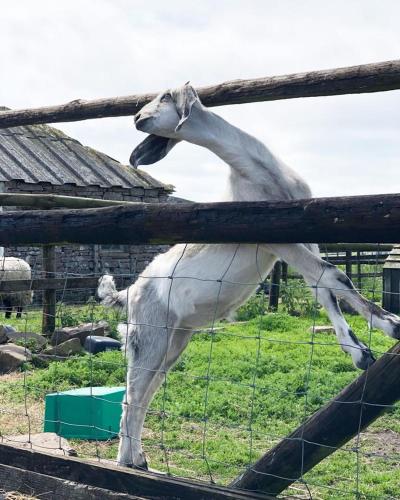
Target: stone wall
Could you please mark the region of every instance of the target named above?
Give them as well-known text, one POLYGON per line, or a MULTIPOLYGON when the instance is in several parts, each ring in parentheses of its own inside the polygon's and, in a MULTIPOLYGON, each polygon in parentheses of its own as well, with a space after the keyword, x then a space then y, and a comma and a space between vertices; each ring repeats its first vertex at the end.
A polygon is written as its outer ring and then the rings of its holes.
MULTIPOLYGON (((157 254, 167 250, 169 246, 135 245, 69 245, 56 248, 57 277, 63 277, 67 274, 77 276, 100 276, 105 273, 124 276, 125 285, 132 283, 157 254)), ((137 188, 127 189, 115 187, 110 189, 102 188, 97 186, 81 187, 70 185, 55 186, 48 183, 28 184, 18 181, 11 181, 5 185, 5 191, 9 192, 53 194, 130 201, 160 202, 168 200, 168 193, 161 189, 149 189, 137 188)), ((35 277, 43 277, 42 266, 42 249, 37 247, 7 247, 4 255, 19 257, 28 261, 32 268, 35 277)), ((85 303, 95 290, 75 290, 58 292, 58 298, 70 303, 85 303)), ((37 305, 42 302, 42 293, 36 291, 34 301, 37 305)))

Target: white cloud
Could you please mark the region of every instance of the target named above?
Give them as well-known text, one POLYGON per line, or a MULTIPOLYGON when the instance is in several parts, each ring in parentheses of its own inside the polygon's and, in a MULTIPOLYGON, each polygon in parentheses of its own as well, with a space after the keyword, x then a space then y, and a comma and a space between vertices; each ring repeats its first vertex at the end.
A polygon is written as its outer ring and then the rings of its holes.
MULTIPOLYGON (((2 64, 0 103, 16 108, 61 103, 77 98, 92 98, 157 90, 180 84, 189 79, 198 86, 235 78, 246 78, 371 62, 397 58, 400 39, 398 27, 400 4, 394 1, 340 0, 332 2, 284 0, 218 1, 205 0, 197 3, 184 1, 82 0, 16 0, 12 3, 3 1, 0 28, 0 53, 2 64)), ((285 161, 304 175, 317 195, 355 194, 399 191, 398 166, 400 154, 398 114, 400 91, 389 93, 280 101, 220 108, 216 112, 265 141, 285 161)), ((145 169, 160 180, 177 185, 177 195, 198 200, 217 200, 223 191, 226 169, 210 152, 188 145, 180 145, 162 163, 145 169)), ((132 149, 142 138, 129 117, 63 124, 59 127, 84 142, 126 163, 132 149)))

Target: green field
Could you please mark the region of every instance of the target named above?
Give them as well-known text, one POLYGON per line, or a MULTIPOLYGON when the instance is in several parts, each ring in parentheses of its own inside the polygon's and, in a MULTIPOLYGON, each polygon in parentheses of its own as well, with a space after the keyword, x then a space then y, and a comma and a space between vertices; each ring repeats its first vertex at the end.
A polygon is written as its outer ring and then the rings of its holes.
MULTIPOLYGON (((144 446, 151 467, 180 476, 199 478, 226 484, 265 451, 299 425, 302 421, 358 376, 359 372, 337 345, 334 335, 328 333, 313 335, 309 328, 313 325, 328 325, 329 321, 323 312, 317 310, 298 318, 284 313, 266 314, 244 322, 219 324, 214 334, 204 333, 196 334, 180 360, 168 377, 166 386, 160 390, 153 402, 145 424, 144 446)), ((400 498, 399 446, 400 442, 400 408, 393 408, 361 435, 304 476, 313 498, 355 498, 359 490, 359 498, 400 498)), ((83 355, 61 363, 52 362, 48 368, 40 368, 29 365, 21 375, 0 377, 0 400, 3 410, 0 417, 1 433, 5 435, 27 432, 28 420, 24 415, 26 403, 32 433, 42 429, 44 395, 51 391, 93 385, 124 385, 124 359, 120 352, 108 352, 95 356, 83 355)), ((393 345, 393 341, 377 331, 370 332, 365 320, 349 315, 348 320, 357 335, 379 355, 393 345)), ((71 441, 80 456, 116 459, 117 440, 104 443, 71 441)), ((119 318, 97 305, 84 308, 65 308, 64 323, 106 317, 115 325, 119 318)), ((37 332, 41 314, 32 311, 27 314, 27 320, 11 321, 21 328, 37 332)), ((284 493, 308 497, 304 484, 298 483, 284 493)), ((241 317, 251 317, 259 306, 253 302, 241 311, 241 317)))

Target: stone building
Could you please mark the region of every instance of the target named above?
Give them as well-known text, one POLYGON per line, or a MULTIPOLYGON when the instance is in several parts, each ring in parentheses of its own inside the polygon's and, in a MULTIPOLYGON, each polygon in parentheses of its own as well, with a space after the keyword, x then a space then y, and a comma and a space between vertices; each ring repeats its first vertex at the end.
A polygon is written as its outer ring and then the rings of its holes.
MULTIPOLYGON (((0 129, 0 188, 1 192, 51 194, 130 201, 158 202, 167 201, 173 187, 161 183, 144 172, 124 165, 103 153, 87 147, 55 128, 43 125, 0 129)), ((75 275, 99 275, 105 272, 126 276, 126 280, 132 281, 155 255, 167 247, 140 246, 69 245, 57 248, 57 275, 61 277, 68 273, 75 275)), ((5 256, 17 256, 28 260, 37 277, 41 272, 42 250, 36 247, 10 247, 5 249, 5 256)), ((83 301, 87 294, 83 291, 79 294, 73 293, 74 297, 83 301)))

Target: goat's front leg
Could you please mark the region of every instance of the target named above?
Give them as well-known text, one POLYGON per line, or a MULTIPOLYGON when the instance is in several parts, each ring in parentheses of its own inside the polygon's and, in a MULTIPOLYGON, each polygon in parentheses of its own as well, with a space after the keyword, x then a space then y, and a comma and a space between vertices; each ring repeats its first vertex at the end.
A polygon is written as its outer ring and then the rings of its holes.
MULTIPOLYGON (((136 468, 147 469, 147 464, 141 441, 143 426, 147 410, 155 393, 163 382, 168 371, 185 348, 191 337, 191 331, 166 331, 166 328, 142 326, 137 326, 134 335, 140 338, 134 349, 132 358, 130 351, 129 365, 127 377, 127 391, 123 406, 120 429, 120 443, 117 461, 119 465, 136 468)), ((130 333, 126 339, 129 343, 130 333)))
POLYGON ((363 316, 370 322, 372 326, 380 328, 390 336, 396 338, 400 335, 400 318, 382 309, 377 305, 361 296, 355 289, 353 285, 346 275, 335 266, 321 259, 317 253, 316 246, 310 246, 311 250, 302 244, 284 245, 267 245, 269 250, 276 254, 301 273, 308 284, 314 288, 319 301, 325 308, 334 326, 339 341, 343 349, 351 354, 355 365, 361 368, 367 368, 373 359, 369 349, 357 339, 345 320, 337 304, 336 297, 343 297, 363 316))

